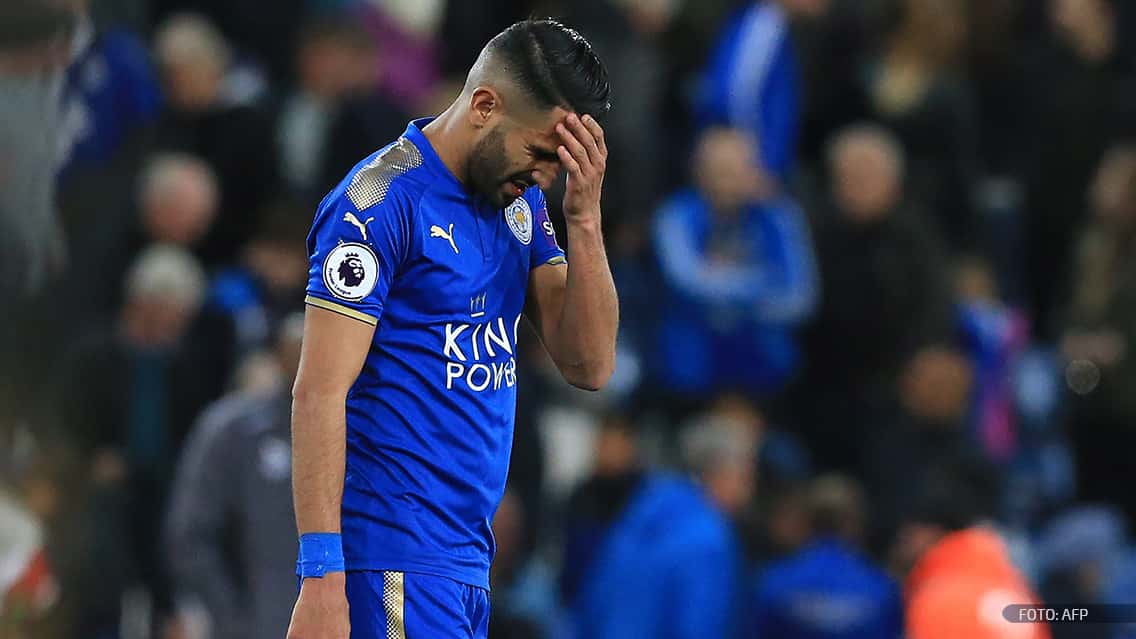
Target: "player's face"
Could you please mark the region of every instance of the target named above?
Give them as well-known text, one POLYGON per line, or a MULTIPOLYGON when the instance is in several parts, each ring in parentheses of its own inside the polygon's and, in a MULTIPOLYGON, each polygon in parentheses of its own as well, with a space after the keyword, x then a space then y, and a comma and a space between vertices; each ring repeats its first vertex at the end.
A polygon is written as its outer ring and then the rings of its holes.
POLYGON ((497 207, 505 207, 521 196, 526 189, 536 184, 545 189, 558 177, 561 167, 556 150, 560 142, 554 126, 567 115, 567 111, 557 108, 523 120, 504 117, 477 142, 469 160, 469 175, 473 187, 497 207))

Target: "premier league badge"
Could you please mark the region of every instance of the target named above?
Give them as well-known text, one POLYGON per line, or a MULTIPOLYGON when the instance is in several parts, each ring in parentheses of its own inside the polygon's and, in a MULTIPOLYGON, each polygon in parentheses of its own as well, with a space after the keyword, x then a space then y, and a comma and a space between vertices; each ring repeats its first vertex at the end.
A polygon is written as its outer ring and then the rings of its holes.
POLYGON ((344 243, 339 245, 328 254, 323 267, 323 277, 326 288, 335 296, 346 301, 359 301, 368 296, 374 289, 377 282, 379 270, 377 259, 370 247, 357 243, 344 243))

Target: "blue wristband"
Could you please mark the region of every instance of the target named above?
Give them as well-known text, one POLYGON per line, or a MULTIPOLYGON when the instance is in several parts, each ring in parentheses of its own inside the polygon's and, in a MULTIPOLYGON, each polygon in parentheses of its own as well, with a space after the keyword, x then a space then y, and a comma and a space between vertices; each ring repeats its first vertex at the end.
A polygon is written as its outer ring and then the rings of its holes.
POLYGON ((297 563, 296 573, 300 578, 317 577, 322 577, 329 572, 345 572, 341 533, 307 533, 300 536, 299 544, 299 555, 297 563))

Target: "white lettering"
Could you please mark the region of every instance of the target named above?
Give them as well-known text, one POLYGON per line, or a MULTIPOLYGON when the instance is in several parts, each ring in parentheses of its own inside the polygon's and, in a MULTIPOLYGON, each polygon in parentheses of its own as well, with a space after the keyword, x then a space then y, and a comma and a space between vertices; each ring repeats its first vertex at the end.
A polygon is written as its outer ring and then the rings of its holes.
POLYGON ((494 362, 492 363, 493 375, 493 386, 494 390, 500 389, 507 367, 507 362, 500 363, 494 362))
POLYGON ((469 370, 466 381, 470 388, 476 392, 480 392, 486 389, 492 380, 492 374, 490 368, 484 364, 474 364, 469 370), (481 384, 474 382, 474 373, 479 370, 484 372, 484 380, 481 384))
POLYGON ((484 328, 484 324, 477 324, 474 329, 471 341, 473 350, 474 360, 478 362, 481 358, 478 346, 478 342, 479 332, 484 328))
POLYGON ((513 387, 516 382, 516 359, 511 357, 507 362, 493 363, 494 381, 494 390, 500 389, 503 381, 507 388, 513 387))
POLYGON ((455 331, 452 324, 447 323, 445 329, 445 343, 443 352, 445 356, 453 358, 454 357, 463 362, 468 360, 456 342, 457 338, 466 330, 469 328, 469 324, 460 324, 455 331))
POLYGON ((491 323, 486 326, 485 335, 485 342, 486 350, 490 357, 495 357, 496 355, 491 342, 495 342, 500 346, 508 353, 512 355, 512 347, 509 342, 503 318, 497 317, 497 324, 500 332, 499 336, 493 332, 493 324, 491 323))
POLYGON ((446 363, 446 386, 447 390, 452 390, 453 379, 461 379, 466 368, 461 364, 456 362, 451 361, 446 363))
POLYGON ((510 341, 504 317, 498 317, 489 322, 473 324, 445 324, 443 356, 447 358, 445 376, 445 388, 451 391, 464 380, 466 387, 475 392, 513 387, 517 384, 515 351, 517 336, 522 315, 517 315, 514 322, 512 340, 510 341), (509 355, 506 361, 488 361, 482 363, 482 347, 484 347, 485 359, 490 360, 509 355), (463 348, 472 348, 472 356, 468 357, 463 348), (469 334, 468 342, 460 344, 468 330, 469 334))

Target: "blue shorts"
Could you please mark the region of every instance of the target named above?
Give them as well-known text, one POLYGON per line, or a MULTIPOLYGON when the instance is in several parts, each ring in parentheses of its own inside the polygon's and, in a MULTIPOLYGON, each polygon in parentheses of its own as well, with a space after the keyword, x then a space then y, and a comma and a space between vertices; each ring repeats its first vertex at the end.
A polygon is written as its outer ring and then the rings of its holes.
POLYGON ((488 635, 489 600, 487 591, 446 578, 423 574, 388 571, 347 571, 346 576, 346 592, 350 611, 351 639, 486 639, 488 635))

